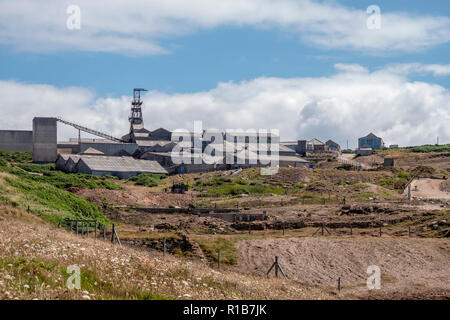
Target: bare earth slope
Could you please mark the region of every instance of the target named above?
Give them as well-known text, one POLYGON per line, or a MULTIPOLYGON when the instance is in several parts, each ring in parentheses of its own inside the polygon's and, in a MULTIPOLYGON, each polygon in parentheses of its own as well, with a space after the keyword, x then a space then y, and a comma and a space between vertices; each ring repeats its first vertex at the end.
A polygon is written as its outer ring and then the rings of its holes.
POLYGON ((429 298, 439 296, 443 297, 450 296, 450 242, 445 239, 403 239, 381 238, 294 238, 292 239, 275 239, 244 241, 238 242, 239 254, 239 266, 242 271, 254 274, 264 274, 273 262, 275 256, 279 256, 280 263, 288 278, 309 285, 316 285, 322 287, 336 287, 338 278, 342 276, 342 283, 345 293, 365 298, 369 293, 366 286, 367 277, 367 266, 376 265, 380 267, 382 276, 382 288, 377 294, 393 295, 402 292, 401 297, 408 297, 422 293, 429 298))

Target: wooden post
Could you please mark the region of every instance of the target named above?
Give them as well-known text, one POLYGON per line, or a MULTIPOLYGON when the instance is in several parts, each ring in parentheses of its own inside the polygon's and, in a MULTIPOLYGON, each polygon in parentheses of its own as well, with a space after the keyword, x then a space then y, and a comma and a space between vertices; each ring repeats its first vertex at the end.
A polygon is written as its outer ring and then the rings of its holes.
POLYGON ((275 275, 278 279, 278 256, 276 256, 275 259, 275 275))
POLYGON ((381 238, 382 234, 382 229, 380 225, 379 231, 379 235, 381 238))
POLYGON ((221 253, 219 248, 218 253, 218 269, 220 272, 221 268, 221 253))
POLYGON ((95 240, 97 237, 97 221, 95 221, 94 237, 95 240))
POLYGON ((76 232, 77 236, 79 232, 78 224, 78 221, 76 221, 76 232))
POLYGON ((339 277, 338 280, 338 290, 340 293, 341 289, 341 277, 339 277))
POLYGON ((283 237, 285 234, 285 224, 283 221, 283 237))
POLYGON ((86 222, 86 234, 88 238, 89 236, 89 222, 86 222))
POLYGON ((114 243, 114 239, 115 229, 115 224, 112 224, 112 231, 111 238, 111 242, 114 243))
POLYGON ((106 225, 103 225, 103 236, 105 242, 106 240, 106 225))
POLYGON ((322 223, 321 230, 322 237, 324 234, 324 223, 322 223))
POLYGON ((163 241, 163 256, 167 255, 166 254, 166 239, 164 236, 163 241))

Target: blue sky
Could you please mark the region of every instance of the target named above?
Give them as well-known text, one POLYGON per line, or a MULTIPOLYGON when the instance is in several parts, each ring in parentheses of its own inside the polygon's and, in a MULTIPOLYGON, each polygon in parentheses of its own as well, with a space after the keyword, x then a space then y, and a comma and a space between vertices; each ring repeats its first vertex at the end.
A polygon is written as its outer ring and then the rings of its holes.
MULTIPOLYGON (((75 51, 45 52, 21 52, 4 45, 0 47, 0 79, 10 79, 27 83, 44 83, 59 87, 80 86, 92 89, 100 96, 112 96, 129 95, 133 87, 140 87, 172 93, 177 92, 192 92, 212 89, 220 82, 250 80, 261 76, 272 77, 314 77, 327 76, 334 73, 334 63, 358 63, 369 68, 374 68, 393 63, 409 63, 413 62, 446 64, 450 63, 450 43, 440 45, 422 50, 409 52, 381 52, 380 56, 352 50, 323 49, 306 44, 293 35, 281 30, 262 30, 252 27, 232 27, 224 26, 207 30, 203 30, 187 36, 175 36, 164 40, 163 44, 171 49, 171 53, 159 55, 141 56, 129 56, 119 53, 106 53, 75 51)), ((428 14, 450 16, 450 2, 444 0, 431 2, 390 0, 391 1, 376 1, 383 12, 405 12, 423 15, 428 14)), ((339 1, 344 5, 363 10, 375 1, 339 1)), ((432 80, 449 88, 449 77, 439 77, 432 80)), ((431 80, 430 76, 418 79, 431 80)))
MULTIPOLYGON (((450 1, 352 0, 321 1, 309 0, 249 0, 245 2, 229 0, 203 2, 199 0, 105 1, 36 1, 30 0, 12 1, 0 0, 0 93, 4 97, 0 104, 4 121, 0 120, 0 126, 20 127, 29 122, 28 118, 10 119, 8 115, 18 94, 31 111, 25 116, 51 114, 56 111, 68 117, 73 116, 68 107, 75 106, 87 115, 79 121, 114 133, 126 130, 127 124, 112 118, 112 114, 122 117, 128 112, 128 100, 135 86, 152 90, 145 97, 146 103, 162 113, 172 111, 189 121, 194 117, 204 119, 209 126, 267 127, 274 122, 286 139, 317 136, 323 139, 334 136, 341 143, 367 131, 383 134, 388 142, 410 144, 414 141, 427 142, 438 136, 450 140, 449 118, 448 91, 450 84, 450 1), (405 108, 420 115, 425 129, 427 121, 436 124, 432 131, 405 138, 407 131, 418 127, 418 120, 403 117, 405 108), (381 8, 381 30, 368 30, 365 24, 367 7, 374 4, 381 8), (77 4, 81 11, 81 30, 67 30, 68 4, 77 4), (341 125, 345 121, 368 124, 352 134, 341 125), (325 110, 343 110, 352 118, 328 117, 325 110), (399 120, 386 121, 386 113, 393 109, 399 120), (230 113, 216 116, 209 111, 223 110, 226 105, 230 113), (374 122, 367 114, 372 110, 380 110, 374 122), (371 89, 379 95, 371 99, 371 89), (283 124, 287 118, 291 121, 287 126, 283 124), (105 118, 105 109, 111 115, 105 118), (254 113, 263 109, 263 115, 254 113)), ((155 122, 152 127, 177 127, 187 124, 170 116, 148 114, 155 122)))

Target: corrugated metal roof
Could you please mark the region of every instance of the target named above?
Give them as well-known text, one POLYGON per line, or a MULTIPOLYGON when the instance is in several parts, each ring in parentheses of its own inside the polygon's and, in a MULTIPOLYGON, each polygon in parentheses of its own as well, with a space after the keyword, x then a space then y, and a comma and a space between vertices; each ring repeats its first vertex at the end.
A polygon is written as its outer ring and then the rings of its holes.
POLYGON ((90 147, 88 148, 84 151, 79 154, 83 155, 104 155, 104 153, 94 148, 90 147))
POLYGON ((172 141, 164 140, 137 140, 136 143, 140 146, 149 146, 149 147, 158 145, 163 146, 173 143, 172 141))
POLYGON ((66 161, 70 158, 71 154, 60 154, 59 153, 58 158, 61 158, 66 161))
POLYGON ((158 162, 149 160, 141 160, 130 157, 96 156, 81 156, 80 159, 90 170, 95 171, 127 172, 157 173, 167 174, 167 172, 158 162))

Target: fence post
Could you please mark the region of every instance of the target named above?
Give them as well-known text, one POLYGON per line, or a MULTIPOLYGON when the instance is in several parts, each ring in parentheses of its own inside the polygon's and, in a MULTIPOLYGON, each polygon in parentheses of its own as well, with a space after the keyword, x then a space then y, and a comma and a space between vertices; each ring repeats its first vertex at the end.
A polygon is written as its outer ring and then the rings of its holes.
POLYGON ((276 256, 275 259, 275 275, 278 279, 278 256, 276 256))
POLYGON ((95 241, 97 237, 97 221, 95 221, 94 237, 95 241))
POLYGON ((220 272, 221 268, 221 253, 219 248, 218 250, 218 269, 220 272))
POLYGON ((89 223, 87 220, 86 225, 86 234, 88 238, 89 236, 89 223))
POLYGON ((163 241, 163 256, 167 255, 166 254, 166 239, 164 236, 163 241))
POLYGON ((106 240, 106 225, 103 225, 103 236, 105 242, 106 240))
POLYGON ((114 239, 115 229, 115 224, 112 224, 112 229, 111 242, 114 243, 114 239))
POLYGON ((341 277, 339 277, 338 280, 338 290, 340 293, 341 289, 341 277))
POLYGON ((78 224, 78 221, 76 221, 76 232, 77 236, 79 232, 78 224))

